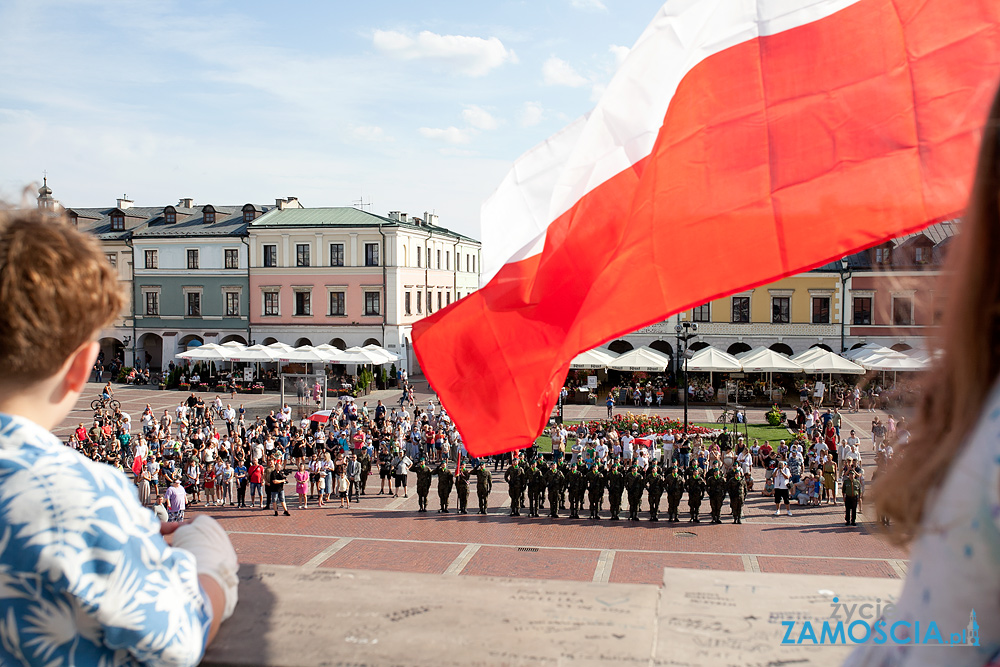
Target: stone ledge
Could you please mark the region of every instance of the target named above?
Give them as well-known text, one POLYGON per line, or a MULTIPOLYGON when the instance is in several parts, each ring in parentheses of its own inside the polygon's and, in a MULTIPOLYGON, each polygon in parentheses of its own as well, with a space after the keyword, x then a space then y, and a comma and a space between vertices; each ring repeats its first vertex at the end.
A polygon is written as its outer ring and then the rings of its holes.
POLYGON ((402 573, 245 565, 241 569, 241 598, 236 613, 223 627, 201 664, 214 667, 256 665, 299 667, 402 665, 410 666, 577 665, 633 664, 702 666, 762 664, 840 665, 850 649, 842 647, 781 646, 784 628, 775 617, 828 618, 833 594, 843 600, 895 600, 902 584, 898 580, 665 569, 664 586, 406 574, 402 573))

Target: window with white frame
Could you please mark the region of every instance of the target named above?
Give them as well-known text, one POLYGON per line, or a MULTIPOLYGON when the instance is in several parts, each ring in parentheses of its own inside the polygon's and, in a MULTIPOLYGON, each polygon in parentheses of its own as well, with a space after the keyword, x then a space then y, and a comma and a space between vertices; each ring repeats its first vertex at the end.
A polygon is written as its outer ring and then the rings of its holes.
POLYGON ((346 292, 342 290, 338 290, 329 292, 329 316, 346 316, 346 292))
POLYGON ((772 324, 786 324, 790 323, 790 296, 772 296, 772 324))
POLYGON ((732 311, 731 322, 745 324, 750 323, 750 296, 732 296, 732 311))
POLYGON ((311 316, 311 290, 307 288, 296 288, 294 292, 294 316, 311 316))
POLYGON ((195 270, 199 268, 199 249, 186 249, 187 265, 188 270, 195 270))
POLYGON ((421 315, 422 311, 422 302, 423 290, 416 290, 416 313, 421 315))
POLYGON ((364 247, 365 259, 365 266, 379 266, 379 244, 375 243, 365 243, 364 247))
POLYGON ((265 244, 263 247, 263 266, 268 268, 278 267, 277 255, 278 256, 276 244, 265 244))
POLYGON ((158 251, 154 249, 148 249, 144 251, 145 265, 145 269, 158 269, 158 251))
POLYGON ((239 269, 239 249, 230 249, 228 248, 224 250, 225 269, 239 269))
POLYGON ((296 244, 296 267, 310 267, 310 244, 296 244))
POLYGON ((411 294, 408 290, 404 294, 404 314, 408 316, 412 314, 411 311, 411 294))
POLYGON ((330 266, 339 267, 345 266, 345 243, 330 243, 330 266))
POLYGON ((159 316, 160 312, 160 290, 144 288, 143 291, 145 303, 145 316, 159 316))
POLYGON ((892 322, 894 326, 910 326, 914 324, 913 309, 913 296, 900 296, 894 295, 892 298, 892 314, 893 320, 892 322))
POLYGON ((113 268, 117 268, 117 253, 106 253, 106 257, 109 263, 113 268))
POLYGON ((692 321, 697 322, 710 322, 710 304, 707 303, 700 306, 698 306, 692 309, 692 321))
POLYGON ((812 324, 830 324, 830 304, 831 300, 829 296, 812 296, 812 315, 811 320, 812 324))
POLYGON ((373 291, 365 292, 365 309, 364 314, 367 316, 375 316, 380 315, 380 292, 373 291))
POLYGON ((184 291, 186 306, 186 317, 201 317, 202 311, 202 292, 200 288, 186 288, 184 291))
POLYGON ((278 289, 273 288, 263 290, 263 316, 276 316, 280 315, 280 293, 278 289))
POLYGON ((225 308, 225 317, 240 317, 240 293, 238 289, 230 289, 224 290, 225 308))

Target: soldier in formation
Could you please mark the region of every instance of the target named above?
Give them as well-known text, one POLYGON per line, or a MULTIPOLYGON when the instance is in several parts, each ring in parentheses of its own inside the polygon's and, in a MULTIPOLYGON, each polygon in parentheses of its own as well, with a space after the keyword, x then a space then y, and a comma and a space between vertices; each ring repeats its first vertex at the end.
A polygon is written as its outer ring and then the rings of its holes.
POLYGON ((545 470, 539 466, 535 460, 533 460, 528 471, 528 488, 529 516, 534 517, 539 517, 539 509, 543 504, 546 487, 547 487, 545 470))
POLYGON ((487 514, 488 497, 492 489, 492 476, 489 470, 483 465, 481 461, 477 461, 473 470, 477 480, 477 493, 479 504, 479 514, 483 515, 487 514))
POLYGON ((590 519, 597 520, 601 518, 599 514, 603 500, 605 480, 604 474, 599 466, 594 466, 590 471, 588 475, 588 498, 590 506, 590 519))
POLYGON ((634 464, 626 476, 626 486, 629 505, 629 520, 634 521, 639 521, 638 513, 640 508, 643 491, 645 490, 645 479, 634 464))
POLYGON ((576 466, 571 469, 568 481, 568 489, 570 504, 570 518, 575 519, 580 518, 579 512, 582 507, 587 484, 582 462, 579 462, 576 466))
POLYGON ((668 500, 668 520, 674 522, 679 521, 679 505, 684 493, 686 486, 686 481, 679 469, 678 464, 674 462, 671 467, 665 481, 666 489, 668 500))
POLYGON ((508 485, 508 491, 511 505, 510 516, 520 516, 521 500, 523 496, 525 481, 525 472, 520 461, 515 459, 507 469, 504 474, 504 478, 508 485))
POLYGON ((718 462, 715 462, 709 472, 706 482, 711 510, 711 523, 716 524, 722 524, 721 513, 727 490, 727 485, 721 468, 718 462))
POLYGON ((554 461, 550 466, 550 470, 547 481, 548 498, 550 507, 550 517, 555 518, 559 517, 558 513, 565 485, 565 476, 554 461))
POLYGON ((695 467, 690 476, 687 482, 688 502, 691 515, 689 522, 700 523, 699 515, 701 503, 706 489, 706 485, 699 469, 695 467))
POLYGON ((458 514, 467 514, 467 508, 469 492, 469 487, 470 473, 463 461, 460 468, 455 475, 455 485, 458 498, 458 514))
POLYGON ((622 498, 625 487, 625 476, 619 463, 616 460, 607 474, 607 486, 611 516, 611 520, 619 520, 622 498))
POLYGON ((656 523, 658 519, 659 506, 662 495, 665 489, 665 481, 654 463, 650 465, 650 470, 647 475, 647 482, 649 509, 650 516, 649 520, 656 523))
POLYGON ((743 507, 746 494, 746 483, 740 467, 736 466, 731 470, 727 484, 734 524, 742 524, 742 519, 743 507))
POLYGON ((438 477, 438 492, 440 504, 439 513, 448 513, 449 498, 454 482, 454 473, 450 470, 445 461, 432 473, 438 477))
POLYGON ((421 458, 418 463, 413 469, 416 475, 417 483, 417 492, 419 508, 418 512, 427 512, 427 502, 431 484, 431 480, 434 473, 427 464, 425 459, 421 458))

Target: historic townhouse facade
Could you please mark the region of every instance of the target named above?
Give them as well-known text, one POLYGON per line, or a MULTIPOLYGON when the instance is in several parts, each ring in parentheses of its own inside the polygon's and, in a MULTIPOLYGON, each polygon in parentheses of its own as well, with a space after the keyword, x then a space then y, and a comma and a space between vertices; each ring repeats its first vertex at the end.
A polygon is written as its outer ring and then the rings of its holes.
POLYGON ((425 214, 425 218, 412 218, 398 211, 383 217, 350 207, 300 208, 296 202, 277 207, 249 224, 250 280, 250 320, 252 340, 259 343, 284 342, 292 346, 330 344, 341 348, 376 343, 402 356, 401 366, 411 373, 419 372, 412 348, 411 327, 415 321, 477 290, 481 262, 479 242, 436 225, 436 216, 425 214))
POLYGON ((248 224, 268 210, 265 206, 250 203, 240 206, 193 205, 192 200, 181 200, 177 206, 167 206, 157 210, 143 226, 133 232, 135 327, 137 358, 139 363, 157 369, 167 366, 170 360, 193 344, 236 342, 247 344, 249 340, 249 257, 246 231, 248 224))
POLYGON ((135 329, 133 294, 133 276, 134 256, 131 239, 133 233, 144 226, 149 218, 160 209, 134 206, 133 202, 123 197, 118 199, 114 207, 103 208, 69 208, 64 211, 68 219, 82 231, 92 234, 100 243, 108 261, 117 272, 121 287, 126 299, 119 317, 109 326, 102 330, 100 343, 106 364, 115 358, 121 358, 126 366, 134 365, 135 329))
POLYGON ((898 349, 919 348, 937 324, 942 304, 934 292, 948 244, 959 223, 951 221, 934 224, 921 232, 901 237, 809 271, 720 299, 714 300, 611 342, 605 346, 619 353, 645 344, 672 356, 677 343, 675 328, 679 322, 698 323, 698 331, 690 346, 693 351, 709 345, 736 354, 762 345, 790 355, 818 346, 837 352, 871 342, 898 349))

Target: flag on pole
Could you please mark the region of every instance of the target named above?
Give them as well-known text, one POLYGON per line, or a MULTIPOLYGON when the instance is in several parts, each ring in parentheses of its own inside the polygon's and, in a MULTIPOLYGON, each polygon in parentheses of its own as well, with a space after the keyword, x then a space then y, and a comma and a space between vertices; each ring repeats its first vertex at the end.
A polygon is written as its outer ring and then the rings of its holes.
POLYGON ((143 468, 146 464, 145 458, 138 455, 134 456, 133 464, 131 468, 133 474, 137 477, 140 475, 143 468))
POLYGON ((474 457, 529 446, 545 426, 572 359, 578 353, 696 305, 807 270, 879 242, 961 214, 970 188, 981 129, 1000 74, 1000 4, 993 0, 669 0, 637 41, 594 111, 520 157, 482 210, 484 287, 414 325, 414 345, 421 366, 474 457))

